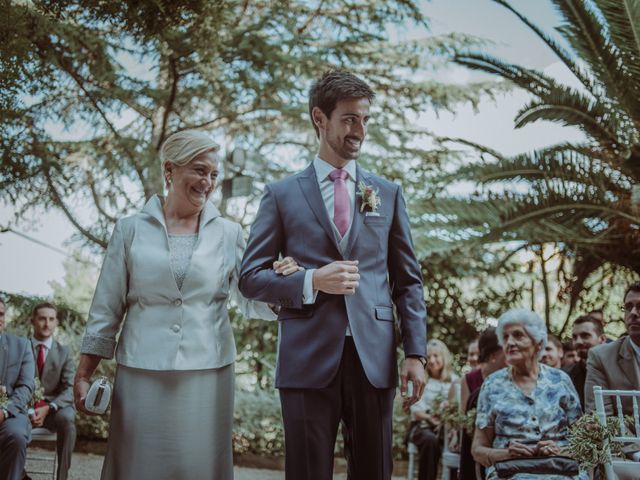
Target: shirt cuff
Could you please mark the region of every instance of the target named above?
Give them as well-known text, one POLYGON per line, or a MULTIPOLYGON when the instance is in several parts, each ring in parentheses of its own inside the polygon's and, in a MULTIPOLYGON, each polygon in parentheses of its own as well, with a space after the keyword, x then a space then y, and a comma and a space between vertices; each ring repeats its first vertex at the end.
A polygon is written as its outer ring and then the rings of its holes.
POLYGON ((317 297, 318 291, 313 289, 313 274, 315 271, 315 269, 305 270, 305 274, 302 299, 304 305, 309 305, 315 303, 317 297))
POLYGON ((49 406, 53 413, 58 413, 56 412, 60 409, 59 408, 54 402, 49 402, 49 406))

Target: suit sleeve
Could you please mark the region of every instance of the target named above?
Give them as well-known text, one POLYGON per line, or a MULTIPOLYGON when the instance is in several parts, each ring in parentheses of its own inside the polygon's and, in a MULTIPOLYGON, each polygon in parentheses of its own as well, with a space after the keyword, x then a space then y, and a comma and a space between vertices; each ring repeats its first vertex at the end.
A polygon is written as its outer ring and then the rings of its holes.
POLYGON ((126 311, 126 300, 128 288, 128 278, 126 262, 126 253, 122 229, 121 221, 117 221, 114 231, 108 245, 100 274, 89 313, 85 335, 82 342, 81 353, 97 355, 104 358, 113 358, 116 346, 116 336, 119 330, 126 311))
POLYGON ((6 408, 10 415, 15 416, 20 413, 26 414, 28 404, 35 388, 35 367, 34 356, 32 351, 31 344, 27 339, 19 338, 18 348, 20 349, 20 369, 15 383, 13 386, 13 390, 9 396, 9 401, 6 408))
POLYGON ((244 317, 251 318, 259 318, 265 320, 275 320, 278 318, 266 303, 245 298, 240 292, 238 288, 242 258, 245 247, 241 226, 237 225, 237 232, 235 246, 235 263, 230 282, 230 294, 231 298, 238 306, 244 317))
MULTIPOLYGON (((585 412, 589 413, 596 410, 594 393, 593 390, 594 386, 600 386, 604 389, 609 388, 604 366, 600 357, 593 348, 589 350, 587 364, 587 370, 585 382, 585 412)), ((613 406, 610 397, 603 397, 606 415, 613 415, 613 406)))
POLYGON ((397 309, 400 325, 401 335, 405 356, 419 356, 426 357, 426 321, 427 315, 424 297, 424 290, 422 277, 418 261, 415 255, 411 236, 409 219, 406 209, 406 205, 399 187, 396 192, 394 215, 390 232, 388 250, 388 267, 392 298, 397 309))
POLYGON ((50 403, 55 403, 59 408, 63 408, 73 405, 73 387, 75 372, 75 363, 68 348, 64 347, 63 351, 65 355, 65 359, 62 367, 59 386, 58 387, 58 394, 50 400, 50 403))
POLYGON ((305 271, 300 271, 288 276, 277 275, 272 267, 274 261, 278 259, 284 250, 284 230, 275 195, 271 187, 267 185, 255 220, 252 226, 247 246, 245 251, 240 274, 239 289, 242 294, 248 298, 288 308, 303 309, 303 290, 305 271))

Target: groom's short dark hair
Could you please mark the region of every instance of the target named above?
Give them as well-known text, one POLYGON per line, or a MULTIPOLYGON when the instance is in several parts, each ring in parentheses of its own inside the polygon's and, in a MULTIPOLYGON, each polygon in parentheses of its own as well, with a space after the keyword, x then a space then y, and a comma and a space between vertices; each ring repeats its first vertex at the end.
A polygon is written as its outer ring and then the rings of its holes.
POLYGON ((311 86, 309 93, 309 113, 312 123, 317 135, 319 136, 319 131, 313 120, 312 113, 314 107, 318 107, 329 119, 338 101, 351 98, 366 98, 371 101, 375 97, 375 93, 368 84, 353 74, 349 72, 337 70, 333 70, 327 72, 311 86))

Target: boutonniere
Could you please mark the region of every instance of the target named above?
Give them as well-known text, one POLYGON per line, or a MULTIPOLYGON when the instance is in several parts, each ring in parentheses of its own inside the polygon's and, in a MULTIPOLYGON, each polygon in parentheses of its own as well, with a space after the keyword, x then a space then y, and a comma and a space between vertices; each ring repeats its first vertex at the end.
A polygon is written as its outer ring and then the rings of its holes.
POLYGON ((374 187, 370 185, 366 185, 365 183, 361 181, 358 186, 358 191, 357 195, 361 197, 361 204, 360 211, 362 214, 365 210, 372 212, 376 212, 381 205, 381 201, 378 195, 378 189, 374 189, 374 187))

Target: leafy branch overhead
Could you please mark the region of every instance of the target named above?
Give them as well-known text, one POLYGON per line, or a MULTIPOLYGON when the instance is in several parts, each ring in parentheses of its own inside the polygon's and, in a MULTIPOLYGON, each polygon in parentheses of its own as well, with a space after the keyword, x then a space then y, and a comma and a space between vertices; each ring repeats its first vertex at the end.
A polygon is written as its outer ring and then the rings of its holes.
POLYGON ((390 151, 399 156, 411 140, 403 129, 413 127, 406 116, 430 108, 449 108, 458 101, 476 102, 480 92, 489 92, 489 84, 449 89, 425 75, 437 58, 442 58, 475 42, 471 37, 457 36, 390 42, 388 30, 410 25, 427 26, 415 2, 364 0, 347 4, 337 0, 314 2, 180 1, 102 2, 95 0, 26 2, 11 0, 5 10, 0 47, 0 63, 4 73, 0 85, 0 137, 2 144, 2 169, 0 175, 0 195, 24 214, 33 206, 58 209, 70 220, 82 240, 90 245, 104 247, 115 218, 140 208, 145 199, 163 188, 157 149, 168 135, 180 129, 199 128, 211 132, 226 148, 241 147, 253 153, 241 166, 226 161, 227 175, 244 174, 256 178, 255 193, 260 191, 262 182, 277 178, 310 158, 316 142, 307 118, 306 93, 312 80, 331 67, 344 67, 364 75, 380 94, 376 122, 371 128, 373 163, 390 151))
POLYGON ((550 0, 562 20, 554 36, 535 25, 506 0, 493 0, 512 12, 552 50, 576 78, 578 87, 571 87, 539 71, 509 63, 485 53, 468 52, 457 54, 456 61, 461 65, 497 76, 530 93, 533 99, 521 108, 514 121, 517 129, 541 121, 549 121, 579 129, 584 135, 585 141, 574 143, 561 143, 532 152, 508 157, 478 145, 443 138, 444 145, 457 144, 476 152, 481 160, 451 169, 436 179, 431 195, 425 198, 421 206, 424 211, 436 212, 424 220, 433 234, 427 239, 431 249, 441 249, 462 244, 483 244, 508 241, 512 246, 552 244, 573 261, 574 275, 568 278, 572 309, 590 274, 605 265, 619 266, 640 274, 640 205, 634 192, 640 179, 640 34, 640 2, 633 0, 550 0), (463 185, 472 195, 464 196, 455 194, 454 185, 463 185))

